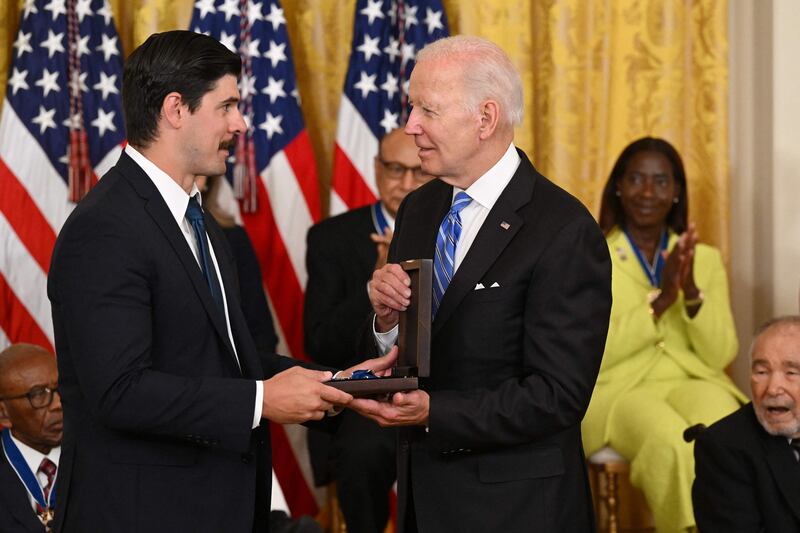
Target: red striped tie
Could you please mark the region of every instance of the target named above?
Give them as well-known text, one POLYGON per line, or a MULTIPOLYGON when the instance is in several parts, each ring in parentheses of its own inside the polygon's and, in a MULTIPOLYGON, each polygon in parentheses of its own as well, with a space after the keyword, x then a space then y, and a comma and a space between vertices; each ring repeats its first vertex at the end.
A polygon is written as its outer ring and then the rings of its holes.
MULTIPOLYGON (((47 481, 43 491, 45 502, 49 502, 50 491, 51 491, 56 474, 57 467, 51 460, 46 457, 44 457, 39 467, 38 472, 45 474, 47 481)), ((37 511, 41 513, 45 510, 37 503, 37 511)))

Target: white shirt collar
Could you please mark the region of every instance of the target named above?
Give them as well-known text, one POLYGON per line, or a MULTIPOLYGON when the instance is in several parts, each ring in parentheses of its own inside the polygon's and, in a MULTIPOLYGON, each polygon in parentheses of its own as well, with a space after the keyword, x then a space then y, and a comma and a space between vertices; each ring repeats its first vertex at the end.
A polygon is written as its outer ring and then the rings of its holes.
POLYGON ((57 466, 59 465, 60 453, 61 450, 59 446, 52 448, 47 455, 43 454, 20 441, 11 434, 11 439, 16 445, 28 466, 33 473, 36 474, 38 470, 43 458, 46 457, 52 461, 57 466))
MULTIPOLYGON (((510 181, 519 166, 521 159, 517 151, 515 146, 512 142, 502 157, 484 174, 475 181, 466 191, 473 201, 479 204, 486 209, 491 210, 494 204, 510 181)), ((462 190, 454 186, 453 197, 462 190)))
POLYGON ((392 232, 394 231, 395 221, 394 217, 389 213, 382 202, 380 204, 380 208, 389 228, 392 232))
MULTIPOLYGON (((129 144, 125 147, 125 151, 144 171, 155 185, 164 200, 177 223, 180 225, 185 217, 190 196, 194 196, 200 191, 194 183, 190 194, 187 194, 171 177, 129 144)), ((197 195, 198 201, 202 205, 201 195, 197 195)))

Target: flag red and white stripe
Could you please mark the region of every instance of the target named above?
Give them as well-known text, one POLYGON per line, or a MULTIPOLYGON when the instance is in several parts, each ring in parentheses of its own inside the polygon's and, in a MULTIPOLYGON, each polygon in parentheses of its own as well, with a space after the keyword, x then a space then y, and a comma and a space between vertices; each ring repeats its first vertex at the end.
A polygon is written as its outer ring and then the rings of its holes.
POLYGON ((359 0, 356 9, 351 54, 338 115, 330 206, 331 216, 375 202, 378 194, 375 178, 374 162, 380 137, 404 123, 407 100, 407 83, 414 64, 416 52, 427 44, 448 34, 447 19, 440 0, 359 0))
POLYGON ((101 175, 117 161, 124 134, 119 89, 121 81, 122 61, 109 4, 104 0, 93 0, 76 12, 74 2, 59 3, 37 0, 26 2, 21 15, 20 27, 14 43, 11 71, 0 117, 0 349, 17 342, 35 343, 53 352, 54 341, 50 307, 46 292, 46 281, 52 250, 59 230, 74 206, 69 199, 68 172, 70 126, 80 125, 86 129, 90 163, 96 176, 101 175), (75 40, 69 42, 68 17, 74 17, 75 40), (74 46, 76 57, 71 71, 68 56, 74 46), (75 84, 67 83, 69 72, 74 74, 75 84), (73 107, 80 97, 79 116, 73 107), (74 89, 76 97, 70 106, 70 94, 74 89))
MULTIPOLYGON (((242 57, 243 69, 240 85, 242 100, 240 107, 250 128, 247 135, 241 135, 228 177, 240 199, 235 209, 255 249, 280 342, 277 352, 304 359, 302 322, 304 293, 306 283, 305 256, 306 231, 321 217, 317 172, 311 144, 303 122, 284 13, 278 0, 251 1, 247 0, 197 0, 195 4, 190 29, 215 37, 242 57)), ((281 491, 293 515, 316 515, 318 508, 312 489, 304 427, 272 424, 273 468, 281 491)))

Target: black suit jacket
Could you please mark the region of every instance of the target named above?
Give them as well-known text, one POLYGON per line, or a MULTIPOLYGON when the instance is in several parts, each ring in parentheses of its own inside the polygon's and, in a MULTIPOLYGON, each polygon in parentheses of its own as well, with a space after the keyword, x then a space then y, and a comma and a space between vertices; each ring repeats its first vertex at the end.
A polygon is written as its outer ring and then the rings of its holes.
MULTIPOLYGON (((371 311, 367 290, 367 284, 372 275, 377 258, 377 249, 369 235, 377 231, 372 216, 372 206, 365 206, 322 221, 310 228, 307 238, 306 259, 308 278, 305 295, 304 320, 305 351, 314 361, 340 369, 352 366, 361 361, 363 353, 358 347, 359 336, 371 311)), ((385 441, 393 438, 393 431, 348 420, 345 433, 339 432, 334 436, 318 431, 310 431, 308 438, 309 452, 316 485, 325 485, 336 475, 331 468, 331 439, 335 438, 343 449, 349 446, 350 438, 372 443, 376 450, 386 446, 385 441), (352 432, 355 425, 361 430, 352 432)), ((364 472, 364 489, 376 492, 385 489, 369 482, 375 477, 372 472, 364 472)), ((337 418, 343 419, 361 416, 348 410, 337 418)), ((339 464, 340 468, 359 469, 359 464, 345 465, 339 464)), ((345 461, 340 457, 337 462, 345 461)))
POLYGON ((699 530, 704 533, 724 532, 728 533, 751 532, 779 533, 800 531, 800 467, 786 438, 769 435, 758 422, 752 404, 747 404, 734 413, 712 425, 697 438, 694 447, 696 474, 692 492, 695 515, 699 530))
POLYGON ((235 269, 225 237, 209 215, 204 221, 218 261, 238 357, 238 365, 228 337, 224 316, 215 306, 204 277, 184 237, 154 184, 131 158, 125 153, 71 214, 56 241, 48 282, 48 294, 52 304, 60 390, 64 412, 64 432, 58 489, 57 531, 210 531, 246 532, 267 530, 271 486, 270 439, 266 422, 251 430, 255 395, 254 381, 294 365, 290 359, 272 355, 263 370, 240 308, 235 269))
MULTIPOLYGON (((430 395, 429 433, 418 427, 401 431, 399 450, 399 530, 404 531, 410 487, 420 531, 504 531, 580 532, 594 530, 592 506, 581 443, 580 423, 589 402, 604 348, 611 303, 611 265, 605 238, 587 210, 575 199, 539 174, 520 150, 521 164, 487 217, 446 292, 432 326, 431 376, 420 384, 430 395), (479 282, 487 288, 474 290, 479 282)), ((410 194, 399 209, 389 262, 433 257, 437 230, 452 201, 452 187, 436 179, 410 194)))
POLYGON ((44 533, 44 528, 32 507, 26 489, 9 464, 4 454, 0 450, 0 532, 7 533, 44 533))
POLYGON ((237 277, 240 285, 241 307, 257 350, 261 354, 271 354, 275 352, 278 340, 274 327, 271 312, 265 296, 260 266, 252 244, 244 228, 237 225, 227 228, 222 228, 235 263, 237 277))
POLYGON ((306 262, 308 274, 304 311, 305 352, 316 362, 338 368, 347 368, 361 361, 360 353, 357 347, 358 334, 371 310, 367 289, 377 258, 376 245, 370 239, 370 234, 376 232, 371 213, 371 206, 365 206, 325 220, 313 226, 308 232, 306 262))

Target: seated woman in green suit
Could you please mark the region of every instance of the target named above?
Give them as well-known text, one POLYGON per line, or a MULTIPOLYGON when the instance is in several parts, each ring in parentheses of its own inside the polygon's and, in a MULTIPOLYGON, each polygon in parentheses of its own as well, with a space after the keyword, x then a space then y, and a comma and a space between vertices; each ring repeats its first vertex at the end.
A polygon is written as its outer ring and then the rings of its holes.
POLYGON ((697 242, 697 233, 688 216, 685 170, 678 152, 663 139, 642 138, 625 148, 612 170, 602 198, 600 224, 606 236, 612 260, 612 310, 606 348, 594 393, 582 426, 584 445, 587 456, 608 444, 631 462, 631 483, 643 490, 652 511, 658 532, 685 531, 695 526, 691 498, 694 469, 692 445, 684 442, 681 435, 687 427, 700 423, 709 424, 736 410, 746 398, 722 371, 736 356, 738 345, 730 308, 726 272, 718 249, 697 242))

